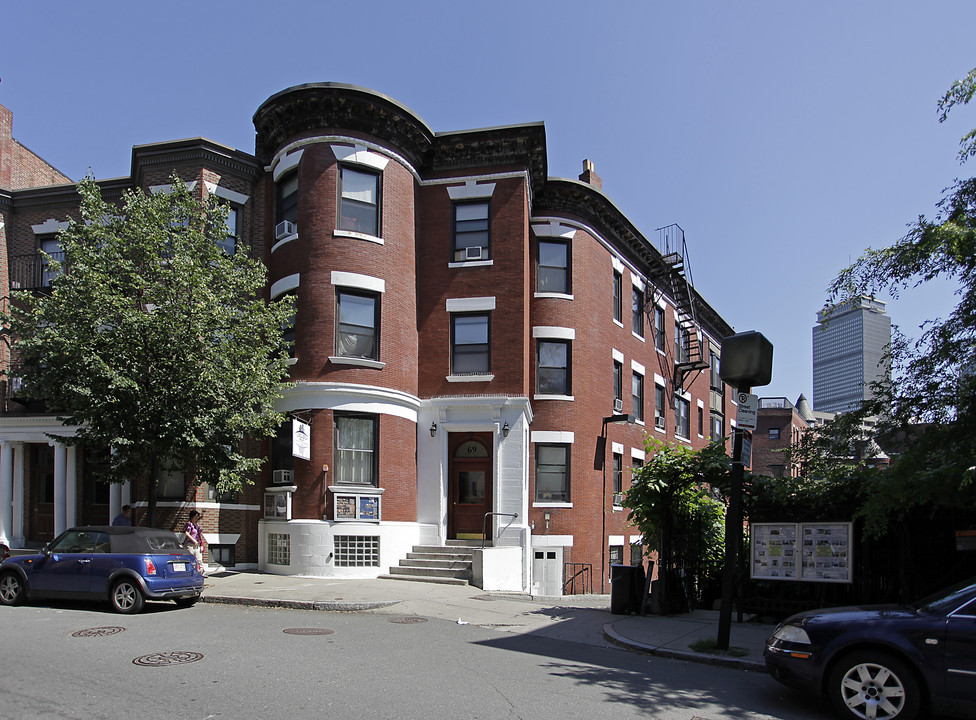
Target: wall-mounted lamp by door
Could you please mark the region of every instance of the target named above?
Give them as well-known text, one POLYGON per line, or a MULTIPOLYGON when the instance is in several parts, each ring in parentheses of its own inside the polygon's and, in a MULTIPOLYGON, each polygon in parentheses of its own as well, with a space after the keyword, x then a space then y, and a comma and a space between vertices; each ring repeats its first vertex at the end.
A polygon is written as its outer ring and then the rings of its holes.
POLYGON ((502 428, 502 432, 504 437, 508 437, 510 431, 510 427, 508 422, 506 421, 503 426, 502 428))
POLYGON ((433 421, 429 429, 430 434, 432 438, 436 437, 437 431, 437 426, 433 421))

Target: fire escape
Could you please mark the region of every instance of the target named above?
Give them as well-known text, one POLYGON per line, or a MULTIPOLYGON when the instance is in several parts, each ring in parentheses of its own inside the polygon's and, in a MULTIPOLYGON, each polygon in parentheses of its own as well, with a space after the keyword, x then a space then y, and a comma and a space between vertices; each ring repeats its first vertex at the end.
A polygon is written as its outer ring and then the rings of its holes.
POLYGON ((670 295, 676 305, 677 323, 674 354, 674 385, 680 392, 685 390, 684 384, 690 375, 709 368, 709 360, 703 351, 702 343, 698 328, 695 307, 696 298, 686 242, 683 229, 676 223, 658 229, 658 245, 667 269, 665 287, 670 289, 670 295))

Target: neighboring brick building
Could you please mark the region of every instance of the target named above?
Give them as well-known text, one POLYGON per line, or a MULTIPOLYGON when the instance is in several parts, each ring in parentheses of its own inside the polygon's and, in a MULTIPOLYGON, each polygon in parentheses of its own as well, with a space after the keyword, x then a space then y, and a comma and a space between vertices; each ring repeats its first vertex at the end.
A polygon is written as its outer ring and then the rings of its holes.
POLYGON ((786 451, 797 443, 806 430, 817 424, 806 398, 801 393, 795 405, 784 397, 760 398, 756 426, 752 440, 752 459, 751 474, 773 477, 797 477, 801 474, 799 465, 788 461, 786 451))
MULTIPOLYGON (((604 590, 610 562, 628 562, 638 535, 618 503, 633 468, 644 460, 643 433, 700 448, 734 426, 734 407, 718 376, 719 342, 733 330, 687 283, 680 228, 665 228, 656 248, 606 196, 590 162, 578 181, 548 177, 544 125, 537 123, 436 134, 411 111, 383 95, 347 85, 324 83, 293 87, 269 98, 255 113, 256 147, 252 156, 199 139, 134 148, 132 178, 103 184, 107 196, 129 184, 145 187, 163 184, 175 168, 202 193, 221 192, 238 212, 240 237, 269 267, 269 297, 296 296, 292 378, 280 407, 303 424, 287 424, 270 448, 268 468, 252 492, 228 505, 185 482, 183 499, 171 498, 174 523, 192 506, 212 508, 204 517, 220 551, 271 572, 342 577, 383 575, 415 546, 481 535, 483 526, 515 589, 560 593, 569 568, 592 568, 593 588, 604 590), (293 455, 294 430, 308 440, 308 460, 293 455)), ((73 208, 73 185, 0 194, 10 247, 35 255, 46 229, 64 221, 73 208)), ((0 441, 9 442, 30 423, 27 412, 0 417, 0 441)), ((139 493, 114 487, 104 513, 139 493)), ((0 502, 8 464, 21 462, 6 449, 0 459, 0 502)), ((17 468, 10 472, 15 494, 32 482, 17 468)), ((74 512, 80 522, 92 515, 78 495, 74 512)), ((78 458, 60 461, 85 483, 78 458)), ((24 517, 36 515, 32 502, 20 499, 24 517)))

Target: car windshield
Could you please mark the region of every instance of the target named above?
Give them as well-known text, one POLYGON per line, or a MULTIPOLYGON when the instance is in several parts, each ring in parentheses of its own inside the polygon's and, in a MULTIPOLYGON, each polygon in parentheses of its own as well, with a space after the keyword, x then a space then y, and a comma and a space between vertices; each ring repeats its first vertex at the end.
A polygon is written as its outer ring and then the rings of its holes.
POLYGON ((950 612, 971 599, 976 591, 976 578, 972 578, 925 598, 913 604, 914 608, 920 611, 930 613, 943 613, 950 612))

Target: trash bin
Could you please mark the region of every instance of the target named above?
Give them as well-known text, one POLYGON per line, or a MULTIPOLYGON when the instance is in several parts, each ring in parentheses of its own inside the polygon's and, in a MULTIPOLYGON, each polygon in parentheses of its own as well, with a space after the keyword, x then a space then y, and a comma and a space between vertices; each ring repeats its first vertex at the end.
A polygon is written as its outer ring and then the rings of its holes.
POLYGON ((629 614, 636 611, 635 604, 635 580, 636 568, 632 566, 619 564, 611 564, 610 569, 611 590, 610 607, 611 614, 629 614))

